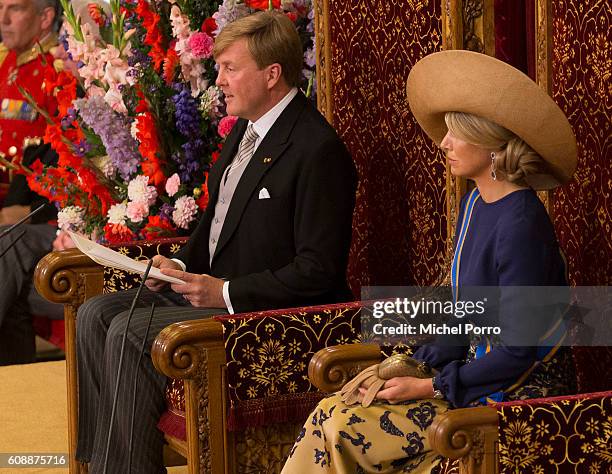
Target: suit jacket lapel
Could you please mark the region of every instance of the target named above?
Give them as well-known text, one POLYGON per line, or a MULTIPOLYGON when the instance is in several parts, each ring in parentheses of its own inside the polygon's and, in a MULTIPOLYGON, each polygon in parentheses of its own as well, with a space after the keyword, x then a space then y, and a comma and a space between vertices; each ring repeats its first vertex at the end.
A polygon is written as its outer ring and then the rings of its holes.
POLYGON ((302 93, 298 92, 296 96, 283 111, 266 135, 258 147, 247 166, 234 192, 221 232, 213 260, 223 249, 235 231, 247 204, 264 174, 273 166, 276 161, 282 158, 284 152, 290 145, 289 139, 297 119, 306 104, 306 99, 302 93))

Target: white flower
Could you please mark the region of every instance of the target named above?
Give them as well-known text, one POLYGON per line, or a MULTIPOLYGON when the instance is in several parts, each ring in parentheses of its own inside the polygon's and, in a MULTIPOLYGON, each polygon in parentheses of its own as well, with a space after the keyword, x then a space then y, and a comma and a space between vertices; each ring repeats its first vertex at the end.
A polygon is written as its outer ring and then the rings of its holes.
POLYGON ((128 187, 128 198, 132 201, 139 202, 143 202, 147 204, 147 206, 154 204, 157 197, 157 189, 153 186, 148 186, 149 176, 139 175, 129 182, 128 187))
POLYGON ((139 131, 138 126, 138 120, 136 119, 132 121, 130 129, 131 136, 136 140, 137 140, 137 135, 139 131))
POLYGON ((215 85, 209 87, 202 95, 200 102, 200 109, 205 116, 209 116, 213 118, 220 116, 219 107, 221 106, 220 93, 220 89, 215 85))
POLYGON ((107 213, 108 219, 109 224, 117 224, 125 226, 126 222, 127 214, 127 204, 128 203, 124 202, 119 204, 115 204, 111 206, 107 213))
POLYGON ((85 210, 77 206, 67 206, 60 210, 57 217, 58 222, 58 226, 61 230, 68 231, 68 230, 78 232, 82 231, 85 224, 83 220, 85 210))
POLYGON ((189 196, 181 196, 175 203, 175 209, 172 214, 173 221, 179 228, 188 229, 189 223, 193 221, 197 213, 197 205, 193 197, 189 196))

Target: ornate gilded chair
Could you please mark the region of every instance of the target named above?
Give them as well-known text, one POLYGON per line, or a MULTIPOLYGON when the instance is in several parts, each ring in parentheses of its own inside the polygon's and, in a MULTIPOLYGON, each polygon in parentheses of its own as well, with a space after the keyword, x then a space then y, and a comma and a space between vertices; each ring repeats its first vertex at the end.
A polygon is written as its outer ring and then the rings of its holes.
MULTIPOLYGON (((609 446, 612 433, 612 392, 610 388, 612 357, 612 348, 586 348, 578 347, 573 350, 579 389, 594 392, 568 396, 499 403, 495 405, 452 410, 438 417, 430 426, 428 436, 434 450, 449 459, 440 468, 440 472, 454 472, 474 474, 572 472, 588 474, 610 472, 612 465, 609 446)), ((365 368, 379 362, 384 355, 379 346, 370 344, 350 344, 326 348, 316 354, 309 365, 309 376, 313 384, 324 392, 335 392, 354 375, 365 368)))
MULTIPOLYGON (((57 343, 64 345, 67 368, 68 416, 70 467, 70 472, 79 472, 80 467, 74 459, 78 421, 77 398, 76 354, 75 348, 76 315, 79 306, 87 299, 98 294, 131 288, 138 282, 137 277, 124 272, 100 266, 76 249, 59 252, 53 252, 42 258, 35 270, 34 283, 39 293, 49 301, 64 305, 64 320, 60 321, 64 327, 64 334, 55 334, 57 343)), ((145 259, 157 254, 172 254, 186 242, 185 238, 178 239, 167 239, 119 245, 115 249, 136 259, 145 259)))
MULTIPOLYGON (((326 346, 356 341, 359 333, 360 304, 355 303, 241 314, 175 324, 163 330, 155 342, 152 352, 153 361, 159 370, 170 378, 167 390, 168 410, 158 423, 170 447, 165 457, 168 466, 181 461, 176 452, 188 460, 189 472, 224 472, 279 471, 304 419, 322 396, 311 384, 307 376, 308 363, 314 353, 326 346)), ((85 300, 103 292, 127 289, 135 284, 134 276, 99 266, 76 249, 50 253, 41 260, 35 272, 35 283, 39 292, 49 300, 65 304, 65 323, 69 424, 70 473, 86 472, 86 468, 75 460, 78 419, 75 337, 78 323, 76 317, 78 308, 85 300)), ((168 255, 175 252, 184 241, 168 239, 120 246, 118 250, 135 258, 147 258, 157 253, 168 255)))

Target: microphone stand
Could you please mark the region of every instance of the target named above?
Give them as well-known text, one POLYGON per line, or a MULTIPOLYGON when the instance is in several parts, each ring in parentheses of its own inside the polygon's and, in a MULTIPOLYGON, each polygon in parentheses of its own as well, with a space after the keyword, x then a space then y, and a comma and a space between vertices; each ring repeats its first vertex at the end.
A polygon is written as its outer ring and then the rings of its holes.
MULTIPOLYGON (((137 369, 133 388, 132 412, 130 426, 128 454, 128 461, 127 474, 131 474, 132 454, 133 435, 137 396, 137 389, 140 372, 137 369)), ((146 347, 147 339, 155 308, 155 303, 152 303, 149 317, 145 333, 142 342, 141 350, 139 356, 136 366, 138 368, 140 365, 146 347)))
POLYGON ((17 242, 19 240, 24 236, 26 232, 24 231, 22 231, 2 252, 1 254, 0 252, 0 258, 2 258, 17 242))
POLYGON ((116 411, 116 406, 118 398, 123 363, 123 359, 127 337, 128 328, 141 292, 150 270, 152 266, 153 260, 151 259, 148 264, 139 287, 133 300, 127 319, 125 329, 123 335, 116 380, 117 380, 115 388, 112 406, 106 446, 103 468, 103 473, 106 474, 107 472, 112 430, 116 411))
POLYGON ((1 239, 10 233, 15 229, 42 210, 42 209, 48 204, 44 203, 14 224, 4 230, 0 233, 0 239, 1 239))

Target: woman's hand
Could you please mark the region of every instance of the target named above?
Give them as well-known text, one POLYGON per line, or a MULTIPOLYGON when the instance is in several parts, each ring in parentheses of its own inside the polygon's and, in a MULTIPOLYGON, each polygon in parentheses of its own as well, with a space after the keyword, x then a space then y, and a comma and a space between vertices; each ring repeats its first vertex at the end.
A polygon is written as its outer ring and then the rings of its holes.
MULTIPOLYGON (((409 400, 428 399, 433 398, 433 387, 431 378, 422 379, 408 376, 403 377, 395 377, 386 381, 382 388, 376 395, 376 400, 385 400, 392 404, 409 400)), ((359 390, 362 398, 367 391, 367 387, 361 386, 359 390)))

